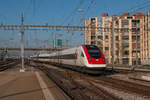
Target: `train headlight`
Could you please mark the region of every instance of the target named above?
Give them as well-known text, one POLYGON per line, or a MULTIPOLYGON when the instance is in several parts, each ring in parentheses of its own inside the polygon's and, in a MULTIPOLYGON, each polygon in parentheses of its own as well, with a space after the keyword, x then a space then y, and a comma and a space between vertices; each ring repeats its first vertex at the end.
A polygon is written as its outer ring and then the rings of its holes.
POLYGON ((102 61, 105 61, 105 58, 103 56, 102 61))
POLYGON ((93 61, 90 59, 89 57, 89 61, 93 61))

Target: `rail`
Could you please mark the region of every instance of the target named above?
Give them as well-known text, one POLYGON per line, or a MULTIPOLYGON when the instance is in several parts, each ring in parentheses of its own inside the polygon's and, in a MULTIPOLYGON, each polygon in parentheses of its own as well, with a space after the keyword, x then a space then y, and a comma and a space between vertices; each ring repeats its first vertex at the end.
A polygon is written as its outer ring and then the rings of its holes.
POLYGON ((148 86, 142 85, 140 84, 127 81, 114 78, 108 77, 103 76, 103 77, 98 78, 100 79, 88 79, 95 83, 101 84, 105 86, 113 88, 118 90, 125 91, 125 92, 137 94, 141 96, 150 97, 150 87, 148 86))
POLYGON ((73 75, 76 73, 71 73, 71 75, 68 74, 66 70, 67 69, 61 69, 64 71, 60 71, 48 68, 43 65, 43 64, 35 62, 37 63, 35 65, 31 64, 29 65, 35 67, 39 69, 45 73, 48 77, 56 83, 58 87, 59 87, 67 94, 73 99, 76 100, 96 100, 100 99, 105 100, 123 100, 120 98, 115 96, 104 90, 99 87, 98 87, 89 81, 84 79, 82 79, 79 81, 73 76, 79 76, 77 75, 73 75))
POLYGON ((10 61, 6 61, 4 62, 0 62, 0 71, 3 71, 13 67, 14 66, 20 63, 18 62, 20 61, 12 61, 14 62, 10 61))

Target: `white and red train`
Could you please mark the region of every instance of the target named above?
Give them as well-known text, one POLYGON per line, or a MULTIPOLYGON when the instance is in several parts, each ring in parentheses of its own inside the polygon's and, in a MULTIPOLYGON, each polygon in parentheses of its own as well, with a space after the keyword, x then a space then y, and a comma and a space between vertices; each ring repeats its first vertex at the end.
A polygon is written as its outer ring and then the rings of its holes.
POLYGON ((61 66, 73 69, 89 71, 96 71, 105 69, 106 65, 106 63, 104 55, 98 47, 93 45, 84 45, 80 46, 64 50, 51 53, 52 54, 40 54, 37 56, 32 57, 32 58, 36 57, 36 60, 49 62, 56 65, 61 65, 61 66))

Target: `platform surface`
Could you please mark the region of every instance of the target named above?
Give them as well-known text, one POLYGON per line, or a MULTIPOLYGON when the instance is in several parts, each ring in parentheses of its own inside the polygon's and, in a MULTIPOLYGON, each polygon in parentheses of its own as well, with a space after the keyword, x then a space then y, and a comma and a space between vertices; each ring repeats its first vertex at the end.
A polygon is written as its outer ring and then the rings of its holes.
POLYGON ((0 72, 0 100, 69 100, 68 96, 65 95, 54 83, 45 76, 45 74, 39 71, 33 71, 19 72, 19 70, 15 70, 11 71, 8 71, 0 72))

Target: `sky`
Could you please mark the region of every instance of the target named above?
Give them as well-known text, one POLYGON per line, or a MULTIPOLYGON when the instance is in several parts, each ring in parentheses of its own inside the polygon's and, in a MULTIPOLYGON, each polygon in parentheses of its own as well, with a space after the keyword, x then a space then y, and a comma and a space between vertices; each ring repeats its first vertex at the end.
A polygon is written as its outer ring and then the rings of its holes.
MULTIPOLYGON (((0 24, 7 25, 20 25, 21 23, 21 13, 24 12, 24 15, 25 25, 45 25, 45 24, 58 26, 56 25, 70 25, 75 26, 84 25, 84 20, 88 18, 89 17, 96 17, 101 16, 102 13, 107 12, 110 16, 113 15, 122 15, 123 12, 129 12, 132 14, 136 12, 141 12, 145 13, 149 11, 150 7, 150 0, 0 0, 0 24)), ((25 42, 26 42, 25 46, 47 46, 52 45, 52 42, 55 36, 54 34, 57 33, 56 38, 61 39, 63 40, 63 44, 66 45, 76 45, 83 44, 84 38, 84 32, 62 31, 25 31, 25 42), (32 43, 37 40, 41 40, 44 42, 38 43, 32 43), (45 44, 47 40, 49 44, 45 44)), ((4 31, 0 30, 0 46, 6 46, 4 45, 13 46, 18 46, 21 44, 18 42, 20 39, 20 31, 4 31), (9 39, 10 43, 7 43, 9 39)))

